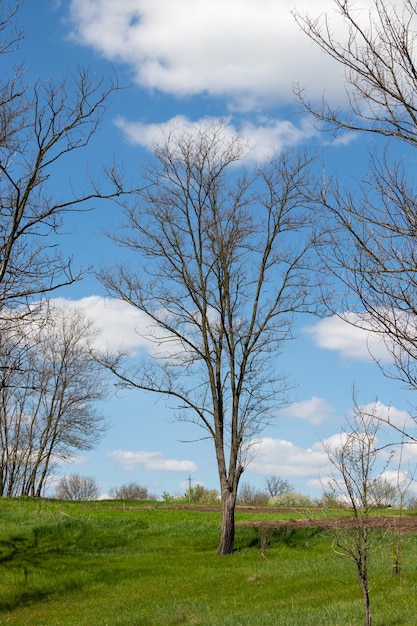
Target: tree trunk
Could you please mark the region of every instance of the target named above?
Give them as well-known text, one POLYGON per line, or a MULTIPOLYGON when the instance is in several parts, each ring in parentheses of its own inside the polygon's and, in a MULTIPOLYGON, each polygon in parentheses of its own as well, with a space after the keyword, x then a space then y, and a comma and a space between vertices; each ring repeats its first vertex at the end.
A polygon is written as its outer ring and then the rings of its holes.
POLYGON ((234 549, 235 518, 236 493, 227 489, 222 489, 222 517, 220 543, 218 547, 217 554, 221 556, 232 554, 234 549))
POLYGON ((361 579, 361 583, 363 598, 365 617, 365 626, 371 626, 372 622, 371 610, 369 592, 367 579, 362 576, 361 579))

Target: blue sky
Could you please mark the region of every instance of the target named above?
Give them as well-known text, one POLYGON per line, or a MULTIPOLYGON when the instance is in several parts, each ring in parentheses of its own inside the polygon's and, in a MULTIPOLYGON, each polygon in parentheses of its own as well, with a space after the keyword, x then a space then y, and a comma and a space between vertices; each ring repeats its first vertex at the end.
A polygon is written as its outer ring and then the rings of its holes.
MULTIPOLYGON (((282 149, 294 146, 313 146, 320 154, 324 169, 338 171, 348 183, 352 175, 362 176, 372 139, 352 135, 335 140, 320 134, 295 101, 292 88, 296 82, 306 88, 312 101, 320 99, 323 91, 333 103, 342 104, 345 96, 342 69, 326 57, 301 33, 291 13, 292 8, 318 16, 329 10, 335 33, 343 38, 343 28, 333 10, 331 0, 134 0, 36 0, 27 0, 17 17, 25 35, 18 53, 28 67, 27 78, 59 79, 79 63, 110 80, 115 72, 123 89, 115 93, 103 124, 89 147, 54 175, 53 188, 58 195, 68 182, 82 184, 87 172, 98 177, 101 166, 115 160, 124 164, 129 175, 138 177, 149 155, 149 147, 162 128, 174 120, 179 128, 187 128, 207 117, 227 117, 231 130, 238 128, 251 144, 252 155, 261 160, 282 149)), ((340 320, 302 317, 297 322, 298 338, 287 346, 278 367, 297 383, 287 408, 278 412, 275 423, 262 433, 262 446, 241 480, 262 488, 266 475, 277 474, 293 483, 296 490, 316 496, 321 494, 320 476, 326 475, 327 460, 321 442, 339 434, 344 418, 352 410, 352 387, 356 387, 358 403, 366 405, 378 400, 382 415, 390 408, 391 417, 402 424, 415 403, 413 394, 382 375, 368 354, 367 343, 374 339, 340 320)), ((96 477, 103 495, 112 487, 136 480, 155 494, 184 492, 189 478, 215 489, 218 483, 213 447, 210 442, 181 443, 201 437, 201 432, 193 426, 177 422, 164 400, 139 391, 122 391, 102 406, 111 426, 98 448, 59 468, 61 474, 75 472, 96 477)), ((144 346, 134 329, 147 323, 138 313, 107 297, 102 286, 92 275, 55 295, 83 307, 102 331, 101 342, 115 346, 120 343, 133 350, 144 346)), ((120 252, 105 235, 123 221, 120 209, 113 203, 102 203, 87 213, 68 216, 61 241, 65 252, 73 254, 76 264, 86 267, 119 260, 120 252)), ((417 459, 414 446, 408 446, 403 461, 412 465, 417 459)), ((358 11, 367 10, 368 0, 357 2, 358 11)), ((381 344, 374 349, 383 355, 381 344)))

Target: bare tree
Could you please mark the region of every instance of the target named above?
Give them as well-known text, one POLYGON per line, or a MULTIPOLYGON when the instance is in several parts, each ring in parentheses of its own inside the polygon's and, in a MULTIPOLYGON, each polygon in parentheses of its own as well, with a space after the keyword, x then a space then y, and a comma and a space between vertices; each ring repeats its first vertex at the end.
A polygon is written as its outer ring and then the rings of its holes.
POLYGON ((325 487, 325 496, 330 500, 339 500, 347 503, 353 512, 353 523, 351 528, 337 527, 331 529, 335 540, 336 551, 353 562, 355 566, 361 587, 365 618, 365 626, 371 626, 372 619, 371 612, 369 570, 369 560, 371 553, 371 539, 372 531, 370 521, 371 510, 375 505, 373 492, 372 488, 377 478, 375 474, 376 454, 376 437, 381 424, 376 416, 362 412, 360 408, 356 406, 353 418, 349 422, 339 442, 332 441, 324 446, 334 471, 328 483, 325 487))
MULTIPOLYGON (((75 397, 73 418, 68 419, 69 381, 61 382, 55 369, 59 362, 68 368, 72 357, 64 354, 65 346, 71 350, 82 341, 76 334, 74 318, 64 332, 64 321, 60 319, 65 339, 58 337, 58 328, 51 329, 51 319, 46 326, 58 344, 49 346, 39 324, 45 310, 40 303, 46 295, 61 286, 70 284, 81 278, 81 271, 73 269, 72 259, 63 257, 58 246, 58 237, 67 211, 82 211, 94 199, 113 197, 122 193, 115 168, 110 166, 105 173, 105 190, 97 183, 89 183, 85 191, 81 185, 61 185, 61 196, 57 197, 51 187, 59 164, 65 167, 78 151, 86 147, 96 132, 116 84, 105 85, 102 79, 82 68, 67 73, 65 78, 55 83, 52 79, 27 82, 24 67, 13 65, 13 58, 22 36, 16 25, 20 1, 8 11, 5 3, 1 2, 2 16, 0 20, 0 54, 9 61, 0 79, 0 320, 2 335, 0 339, 1 385, 0 407, 2 458, 0 486, 3 493, 15 492, 39 494, 56 453, 64 457, 68 450, 93 440, 98 432, 88 400, 83 418, 80 387, 75 397), (35 301, 42 308, 36 311, 35 301), (89 420, 91 424, 91 440, 88 425, 89 420), (30 326, 30 336, 24 336, 30 326), (68 428, 63 425, 68 420, 68 428)), ((90 386, 87 373, 86 395, 98 395, 90 386)), ((87 358, 86 365, 91 375, 93 366, 87 358)))
POLYGON ((332 0, 332 4, 341 17, 345 28, 341 41, 336 37, 331 18, 326 14, 320 18, 295 12, 295 18, 305 33, 328 55, 343 66, 345 72, 347 101, 344 107, 333 107, 324 99, 320 108, 309 102, 303 89, 299 87, 296 92, 309 111, 335 131, 346 130, 364 131, 401 139, 412 145, 417 144, 417 67, 415 63, 416 26, 417 8, 415 0, 404 0, 394 3, 387 0, 370 0, 368 11, 352 0, 332 0))
POLYGON ((371 483, 369 489, 370 493, 370 497, 374 507, 383 508, 391 507, 399 504, 400 494, 396 486, 394 485, 388 480, 382 476, 377 476, 371 483))
POLYGON ((82 313, 76 310, 65 313, 57 308, 49 309, 44 305, 36 314, 7 326, 7 322, 2 319, 0 361, 1 383, 0 424, 1 459, 0 476, 0 494, 41 496, 47 480, 57 461, 67 460, 77 451, 91 449, 97 442, 105 428, 104 418, 96 411, 95 403, 105 397, 103 378, 104 373, 90 355, 90 343, 94 336, 93 328, 82 313))
POLYGON ((265 483, 267 490, 268 494, 272 497, 292 492, 294 490, 294 486, 287 480, 282 478, 275 475, 270 475, 265 479, 265 483))
POLYGON ((0 434, 1 452, 0 475, 0 494, 10 496, 19 494, 25 479, 26 470, 31 454, 31 447, 29 441, 29 418, 26 412, 27 405, 31 400, 31 395, 36 385, 34 372, 31 368, 33 357, 33 339, 40 333, 40 328, 36 324, 27 325, 23 330, 22 320, 14 319, 13 313, 9 313, 11 319, 10 322, 3 317, 1 321, 0 344, 0 364, 1 378, 0 391, 1 395, 0 408, 0 434))
POLYGON ((403 460, 403 453, 404 439, 403 439, 398 457, 395 488, 396 492, 395 504, 399 509, 399 513, 396 520, 396 529, 395 533, 396 537, 392 544, 392 571, 396 576, 400 576, 402 565, 403 541, 403 514, 409 489, 415 478, 416 469, 415 467, 409 472, 403 470, 402 466, 403 460))
MULTIPOLYGON (((64 216, 68 211, 81 210, 87 202, 95 199, 112 197, 121 193, 115 168, 108 168, 106 179, 109 183, 105 191, 93 183, 88 191, 72 186, 58 198, 51 192, 50 181, 54 178, 57 162, 63 167, 74 153, 86 147, 97 130, 111 94, 117 85, 106 85, 92 73, 80 68, 68 73, 62 81, 55 83, 50 79, 26 84, 24 68, 14 66, 10 58, 10 75, 2 74, 0 81, 0 309, 20 305, 62 286, 72 283, 80 277, 79 270, 73 272, 71 259, 65 259, 57 247, 57 238, 64 216)), ((17 8, 0 21, 0 54, 13 57, 20 35, 15 35, 14 26, 19 3, 15 3, 17 8)))
POLYGON ((109 497, 113 499, 128 500, 155 500, 158 498, 154 495, 149 493, 148 488, 143 486, 138 483, 134 482, 129 482, 131 483, 124 484, 119 487, 113 488, 110 490, 109 497))
POLYGON ((147 335, 153 345, 153 358, 147 359, 134 372, 130 363, 125 369, 119 359, 107 359, 107 365, 118 376, 120 384, 139 388, 167 396, 176 402, 179 418, 199 425, 214 444, 221 491, 222 523, 218 555, 231 554, 234 543, 234 513, 239 480, 249 459, 254 438, 269 421, 278 404, 286 400, 287 381, 277 373, 276 360, 282 346, 292 335, 294 313, 311 309, 314 293, 309 274, 312 253, 311 218, 303 207, 310 161, 303 155, 284 154, 272 162, 249 173, 238 169, 247 148, 238 136, 228 137, 223 124, 201 125, 195 133, 178 134, 174 128, 157 147, 146 174, 147 186, 134 205, 127 206, 126 229, 115 239, 137 257, 137 267, 127 265, 102 273, 101 278, 111 295, 122 299, 147 315, 150 325, 147 335))
POLYGON ((241 505, 260 506, 268 504, 268 494, 260 489, 259 489, 247 482, 240 483, 238 494, 237 503, 241 505))
POLYGON ((56 489, 55 496, 56 499, 65 500, 96 500, 99 494, 99 486, 93 477, 83 476, 77 474, 73 474, 69 476, 61 478, 56 489))
POLYGON ((351 311, 346 320, 379 337, 386 350, 386 358, 382 359, 369 350, 386 375, 399 379, 413 389, 417 388, 417 283, 415 241, 415 226, 417 218, 415 199, 417 191, 414 184, 408 180, 405 165, 390 163, 384 154, 381 158, 373 155, 367 179, 352 192, 341 189, 337 182, 331 181, 315 199, 324 209, 322 222, 327 232, 327 244, 320 247, 323 262, 326 269, 337 281, 339 288, 333 286, 333 293, 325 297, 330 312, 351 311), (344 293, 341 297, 341 283, 344 293))
MULTIPOLYGON (((413 161, 406 155, 401 161, 391 158, 388 147, 384 146, 383 152, 371 154, 369 170, 362 181, 355 181, 351 191, 347 191, 334 178, 326 181, 315 200, 324 208, 324 218, 327 222, 328 246, 321 247, 326 268, 345 286, 344 310, 359 312, 355 319, 350 317, 351 322, 380 334, 394 364, 379 362, 386 374, 405 381, 412 389, 417 388, 417 313, 416 232, 417 216, 413 161), (412 175, 407 174, 411 165, 412 175)), ((319 108, 309 102, 300 88, 298 94, 305 106, 326 127, 335 132, 351 130, 369 133, 392 139, 394 146, 400 141, 410 146, 417 145, 417 68, 415 60, 417 5, 411 0, 394 3, 383 0, 371 0, 369 13, 350 0, 332 0, 346 27, 344 38, 336 38, 330 17, 315 18, 298 14, 296 18, 306 34, 328 54, 345 68, 348 99, 346 107, 333 108, 325 99, 319 108)), ((335 313, 341 304, 327 299, 330 309, 335 313)))

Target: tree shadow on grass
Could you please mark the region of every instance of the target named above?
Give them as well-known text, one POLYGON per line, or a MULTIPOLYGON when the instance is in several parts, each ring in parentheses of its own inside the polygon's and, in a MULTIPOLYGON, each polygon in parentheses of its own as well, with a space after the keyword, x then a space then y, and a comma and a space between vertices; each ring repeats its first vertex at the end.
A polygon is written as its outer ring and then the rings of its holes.
POLYGON ((9 569, 11 581, 8 588, 4 588, 0 598, 0 611, 11 611, 34 603, 43 601, 58 593, 64 595, 87 589, 93 584, 98 583, 111 586, 117 577, 117 582, 132 576, 132 570, 119 562, 112 561, 112 552, 119 561, 117 550, 120 545, 123 550, 126 541, 129 545, 133 537, 126 534, 125 529, 119 527, 116 533, 101 531, 87 520, 64 519, 57 522, 31 529, 24 533, 0 537, 0 570, 9 569))
POLYGON ((323 540, 323 531, 320 527, 312 526, 297 528, 296 529, 274 523, 267 522, 263 523, 243 525, 239 526, 236 533, 236 542, 237 550, 241 550, 246 548, 261 547, 261 551, 265 550, 267 546, 280 545, 284 545, 291 548, 305 548, 313 542, 323 540))

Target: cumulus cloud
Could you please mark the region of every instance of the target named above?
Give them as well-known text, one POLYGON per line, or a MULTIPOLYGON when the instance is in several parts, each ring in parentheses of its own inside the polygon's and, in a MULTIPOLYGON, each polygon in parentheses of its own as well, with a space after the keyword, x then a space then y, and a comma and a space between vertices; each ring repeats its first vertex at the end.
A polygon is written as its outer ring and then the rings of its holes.
MULTIPOLYGON (((298 126, 291 122, 284 120, 268 119, 264 117, 256 124, 249 122, 244 122, 238 128, 230 122, 223 125, 223 134, 225 142, 232 139, 238 133, 247 144, 248 148, 246 158, 255 161, 263 161, 286 148, 293 147, 318 134, 312 123, 305 118, 301 120, 298 126)), ((128 141, 132 144, 151 149, 168 135, 181 135, 203 129, 218 124, 222 124, 222 120, 208 117, 192 121, 186 116, 178 115, 161 124, 148 124, 141 122, 130 122, 122 117, 116 118, 115 124, 123 133, 128 141)))
MULTIPOLYGON (((122 350, 134 355, 138 350, 146 350, 152 353, 158 349, 158 343, 146 337, 151 337, 155 338, 156 330, 152 320, 136 308, 121 300, 92 295, 78 300, 70 300, 62 298, 56 298, 52 300, 53 305, 68 311, 73 307, 84 311, 88 319, 92 321, 98 333, 95 342, 97 348, 113 353, 122 350)), ((158 336, 162 342, 166 338, 160 330, 158 336)))
POLYGON ((372 331, 369 323, 364 320, 359 318, 358 314, 352 312, 348 312, 340 316, 334 315, 321 320, 317 323, 304 328, 304 332, 312 337, 315 344, 320 348, 338 351, 343 357, 363 361, 371 361, 375 358, 382 361, 387 362, 390 358, 388 351, 381 335, 372 331), (354 325, 359 322, 361 327, 354 325))
POLYGON ((155 124, 148 124, 141 122, 131 122, 120 116, 115 119, 115 123, 118 128, 122 130, 126 138, 130 143, 150 149, 163 142, 166 137, 178 138, 185 134, 192 134, 199 131, 208 130, 218 123, 222 128, 222 136, 225 143, 232 140, 236 132, 236 128, 231 124, 226 124, 222 119, 210 117, 206 117, 194 122, 184 115, 178 115, 163 123, 155 124))
POLYGON ((328 466, 328 461, 327 456, 320 442, 316 443, 310 448, 304 449, 287 440, 266 437, 259 440, 256 445, 256 456, 247 468, 259 474, 274 474, 291 478, 318 476, 323 468, 328 466))
POLYGON ((291 403, 286 409, 281 410, 281 415, 284 417, 294 418, 307 421, 313 425, 316 426, 330 419, 334 416, 334 409, 326 400, 314 396, 310 399, 305 401, 291 403))
POLYGON ((413 477, 405 471, 386 470, 379 476, 385 480, 394 487, 398 488, 402 493, 408 492, 408 494, 411 490, 414 494, 417 490, 417 485, 413 484, 413 477))
MULTIPOLYGON (((348 414, 351 419, 355 415, 362 415, 365 419, 372 418, 377 429, 373 437, 372 446, 375 450, 378 458, 382 461, 389 462, 392 455, 399 458, 399 450, 398 445, 402 439, 402 433, 409 433, 410 437, 414 437, 414 432, 417 427, 415 420, 408 412, 393 406, 386 405, 378 400, 371 403, 359 405, 348 414)), ((346 429, 323 440, 321 444, 325 450, 334 451, 343 447, 347 441, 354 442, 356 437, 352 439, 348 420, 346 424, 346 429)), ((414 454, 414 459, 417 459, 417 445, 411 444, 408 438, 404 436, 404 442, 409 442, 402 447, 403 460, 407 463, 414 454)), ((361 437, 361 427, 360 422, 354 432, 358 434, 358 442, 361 437)))
POLYGON ((408 412, 397 408, 393 406, 386 405, 379 401, 362 405, 358 407, 359 411, 366 415, 374 416, 382 422, 389 424, 402 431, 407 432, 416 428, 417 426, 416 422, 408 412))
MULTIPOLYGON (((348 432, 339 432, 327 438, 322 440, 321 445, 323 449, 328 451, 332 454, 341 449, 345 446, 347 442, 352 440, 348 432)), ((361 441, 360 435, 358 438, 352 441, 361 441)))
MULTIPOLYGON (((123 63, 130 67, 137 83, 145 87, 177 95, 207 94, 228 97, 229 101, 247 109, 264 104, 281 103, 293 100, 293 83, 298 82, 319 97, 325 88, 328 96, 342 95, 342 68, 322 53, 301 30, 293 16, 294 0, 209 0, 125 0, 119 3, 112 0, 71 0, 70 7, 71 37, 80 43, 91 47, 110 60, 123 63)), ((328 0, 299 0, 295 3, 298 12, 318 16, 330 10, 328 0)), ((343 23, 332 10, 332 30, 342 38, 343 23)), ((362 4, 369 5, 369 0, 362 0, 362 4)))
POLYGON ((156 471, 192 472, 197 471, 197 466, 193 461, 185 460, 166 459, 161 452, 149 452, 140 450, 135 452, 118 449, 108 453, 108 458, 116 465, 125 470, 131 471, 136 469, 140 466, 144 466, 147 470, 156 471))
MULTIPOLYGON (((252 471, 261 474, 275 474, 289 478, 297 478, 304 477, 309 479, 311 485, 327 475, 330 469, 330 464, 326 450, 334 450, 344 445, 349 437, 348 431, 336 433, 320 441, 316 441, 308 448, 299 447, 291 441, 266 437, 260 439, 255 443, 253 448, 255 455, 248 468, 252 471)), ((372 415, 410 433, 412 437, 417 425, 408 412, 379 402, 375 402, 357 407, 365 414, 372 415)), ((377 456, 382 466, 391 460, 390 467, 395 467, 400 457, 400 451, 397 445, 390 445, 400 440, 393 429, 381 423, 381 428, 378 432, 375 441, 375 446, 378 451, 377 456)), ((321 423, 315 421, 319 415, 333 416, 333 408, 325 401, 319 398, 313 397, 310 401, 295 403, 290 407, 290 414, 295 418, 309 420, 312 424, 321 423)), ((417 445, 409 442, 402 447, 401 455, 402 467, 414 466, 417 461, 417 445)))

